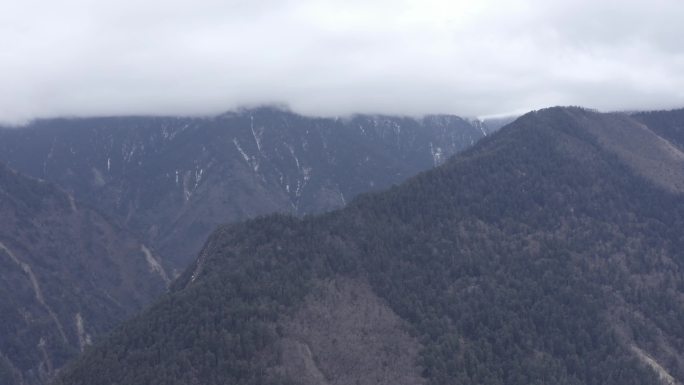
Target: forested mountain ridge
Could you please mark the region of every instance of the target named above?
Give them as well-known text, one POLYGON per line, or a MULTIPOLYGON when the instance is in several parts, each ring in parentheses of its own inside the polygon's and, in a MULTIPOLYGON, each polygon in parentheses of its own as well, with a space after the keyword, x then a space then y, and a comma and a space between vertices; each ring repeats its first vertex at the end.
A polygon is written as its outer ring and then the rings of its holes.
POLYGON ((663 137, 672 143, 684 148, 684 109, 675 109, 677 110, 640 112, 632 115, 633 118, 643 123, 659 135, 663 137))
POLYGON ((98 336, 132 315, 164 292, 169 279, 158 265, 153 253, 130 234, 110 222, 99 213, 77 202, 71 196, 50 183, 27 178, 0 164, 0 287, 0 382, 4 385, 33 385, 47 383, 68 359, 72 359, 98 336))
POLYGON ((420 119, 383 116, 358 116, 341 119, 310 118, 281 110, 263 107, 207 118, 156 118, 134 117, 42 120, 21 128, 0 130, 0 159, 25 174, 54 182, 75 196, 117 219, 158 251, 169 270, 182 270, 193 260, 206 238, 217 225, 275 212, 282 212, 300 215, 324 211, 339 207, 359 193, 388 187, 439 163, 478 140, 491 128, 479 122, 478 126, 454 116, 431 116, 420 119))
MULTIPOLYGON (((93 348, 61 375, 57 385, 89 384, 104 379, 109 384, 261 384, 266 383, 337 384, 405 383, 450 384, 676 384, 684 380, 684 285, 681 230, 684 223, 683 195, 668 187, 679 182, 677 173, 667 174, 625 151, 631 144, 616 128, 627 124, 627 132, 647 128, 622 114, 601 114, 577 108, 554 108, 529 113, 446 163, 385 192, 362 195, 342 210, 301 220, 279 214, 224 227, 214 233, 193 265, 175 282, 172 292, 145 312, 116 330, 106 342, 93 348)), ((639 133, 649 151, 666 150, 653 132, 639 133)), ((675 166, 678 158, 670 153, 661 158, 675 166)))

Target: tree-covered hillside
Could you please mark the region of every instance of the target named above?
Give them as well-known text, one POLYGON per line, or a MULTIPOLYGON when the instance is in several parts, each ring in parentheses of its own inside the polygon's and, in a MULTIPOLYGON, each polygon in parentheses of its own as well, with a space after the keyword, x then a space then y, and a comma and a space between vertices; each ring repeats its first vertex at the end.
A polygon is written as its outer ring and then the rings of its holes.
POLYGON ((684 198, 672 186, 679 186, 678 174, 663 174, 662 167, 677 167, 678 157, 667 155, 658 168, 651 167, 648 155, 666 149, 655 134, 624 115, 600 114, 576 108, 553 108, 527 114, 444 165, 385 192, 360 196, 344 209, 329 214, 298 219, 278 214, 218 229, 209 240, 193 266, 176 281, 171 292, 143 314, 125 324, 63 372, 57 384, 368 384, 412 383, 441 384, 674 384, 684 380, 684 263, 683 254, 684 198), (644 151, 633 156, 624 132, 638 134, 644 151))

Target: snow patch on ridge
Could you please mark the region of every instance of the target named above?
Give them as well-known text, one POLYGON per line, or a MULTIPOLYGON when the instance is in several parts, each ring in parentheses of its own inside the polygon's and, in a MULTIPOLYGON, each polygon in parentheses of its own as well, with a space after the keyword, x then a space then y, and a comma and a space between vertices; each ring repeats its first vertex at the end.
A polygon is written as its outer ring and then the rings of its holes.
POLYGON ((259 163, 256 159, 249 156, 247 154, 242 148, 236 138, 235 139, 234 137, 233 142, 236 147, 238 151, 242 156, 247 164, 251 166, 255 172, 258 172, 259 167, 259 163))
POLYGON ((92 340, 91 335, 85 332, 84 321, 80 313, 76 313, 75 318, 75 322, 77 333, 79 344, 79 348, 82 353, 87 345, 92 345, 92 340))
POLYGON ((150 270, 150 272, 156 272, 161 278, 167 286, 170 282, 169 278, 165 271, 157 259, 153 256, 151 252, 145 245, 141 245, 141 250, 144 254, 150 270))
POLYGON ((48 313, 54 322, 64 342, 68 342, 63 326, 52 309, 46 302, 38 281, 30 265, 22 261, 9 249, 0 241, 0 249, 6 253, 15 264, 17 264, 28 277, 31 283, 35 297, 38 302, 48 313))
POLYGON ((204 262, 204 260, 206 257, 206 252, 202 251, 197 261, 197 263, 192 275, 191 276, 190 283, 192 283, 196 281, 196 280, 199 276, 202 270, 204 262))
POLYGON ((242 148, 236 138, 235 139, 234 137, 233 142, 237 149, 244 159, 249 165, 250 162, 250 158, 242 148))
POLYGON ((677 383, 673 376, 668 373, 666 369, 662 366, 654 359, 642 350, 636 346, 632 344, 631 349, 637 356, 641 361, 655 371, 659 378, 662 383, 668 385, 676 385, 677 383))
POLYGON ((440 165, 443 161, 443 152, 442 148, 438 146, 436 147, 434 146, 432 142, 430 142, 430 150, 433 160, 434 167, 440 165))
POLYGON ((77 209, 74 198, 71 194, 67 193, 68 199, 69 199, 70 207, 73 212, 76 212, 77 210, 77 209))
POLYGON ((263 134, 263 132, 262 132, 258 134, 257 133, 254 128, 254 117, 250 115, 250 125, 251 131, 255 141, 259 153, 261 153, 261 142, 263 134))

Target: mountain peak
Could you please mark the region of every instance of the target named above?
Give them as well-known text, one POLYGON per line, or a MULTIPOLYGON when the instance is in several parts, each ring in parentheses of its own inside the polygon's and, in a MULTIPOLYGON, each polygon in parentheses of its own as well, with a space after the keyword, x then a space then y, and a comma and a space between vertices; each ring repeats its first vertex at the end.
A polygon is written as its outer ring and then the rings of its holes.
POLYGON ((601 146, 616 156, 638 174, 648 179, 666 190, 677 193, 684 192, 684 153, 678 145, 667 140, 646 125, 624 113, 599 113, 595 111, 576 107, 556 107, 535 112, 532 116, 540 118, 551 127, 565 130, 562 132, 577 135, 588 135, 601 146))

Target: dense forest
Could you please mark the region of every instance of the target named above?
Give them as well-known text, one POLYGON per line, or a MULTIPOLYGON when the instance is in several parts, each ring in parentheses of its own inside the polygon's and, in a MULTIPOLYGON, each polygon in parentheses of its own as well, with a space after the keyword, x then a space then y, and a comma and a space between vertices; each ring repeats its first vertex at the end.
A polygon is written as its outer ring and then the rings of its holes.
MULTIPOLYGON (((361 195, 345 208, 331 213, 299 219, 284 215, 273 215, 222 227, 211 236, 194 264, 174 284, 170 292, 144 313, 119 327, 108 339, 90 349, 62 373, 56 385, 125 384, 352 384, 390 383, 387 368, 410 359, 406 368, 427 384, 590 384, 615 385, 675 383, 684 379, 684 285, 681 230, 684 226, 684 200, 681 194, 656 183, 660 175, 651 175, 627 162, 618 149, 622 139, 616 135, 608 148, 595 132, 611 132, 633 118, 572 108, 553 108, 527 114, 436 169, 421 174, 385 192, 361 195), (388 330, 364 324, 339 329, 333 337, 318 332, 324 324, 353 313, 366 303, 375 304, 365 313, 389 309, 374 319, 388 330), (350 374, 375 357, 374 350, 351 357, 336 355, 345 339, 357 338, 359 332, 384 360, 358 377, 350 374), (354 290, 347 301, 340 281, 353 282, 354 290), (335 312, 331 305, 346 303, 345 311, 335 312), (298 354, 306 365, 292 363, 298 354)), ((659 150, 660 141, 642 145, 659 150)))

